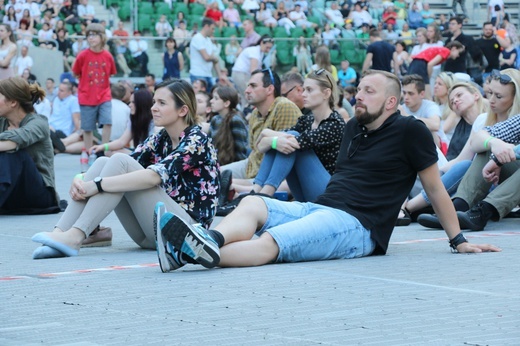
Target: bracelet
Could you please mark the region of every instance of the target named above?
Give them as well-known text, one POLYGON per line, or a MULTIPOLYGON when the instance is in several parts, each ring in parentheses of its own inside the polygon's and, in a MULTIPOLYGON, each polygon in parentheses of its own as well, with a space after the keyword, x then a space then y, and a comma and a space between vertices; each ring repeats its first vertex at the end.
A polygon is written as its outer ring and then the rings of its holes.
POLYGON ((459 234, 449 241, 450 248, 451 247, 454 251, 452 252, 457 252, 457 246, 463 243, 466 243, 467 241, 465 237, 463 235, 461 231, 459 234))
POLYGON ((273 137, 272 141, 271 146, 272 149, 276 150, 277 146, 277 143, 278 137, 274 136, 276 137, 273 137))
POLYGON ((105 153, 107 151, 109 151, 109 145, 110 144, 106 143, 104 145, 104 149, 105 153))
POLYGON ((484 148, 487 149, 488 149, 488 145, 490 141, 490 140, 494 138, 493 136, 489 136, 484 142, 484 148))
POLYGON ((77 173, 74 177, 74 179, 78 178, 82 180, 84 180, 84 175, 80 173, 78 175, 77 173))
POLYGON ((490 159, 494 161, 497 166, 499 167, 503 166, 503 165, 493 153, 490 154, 490 159))

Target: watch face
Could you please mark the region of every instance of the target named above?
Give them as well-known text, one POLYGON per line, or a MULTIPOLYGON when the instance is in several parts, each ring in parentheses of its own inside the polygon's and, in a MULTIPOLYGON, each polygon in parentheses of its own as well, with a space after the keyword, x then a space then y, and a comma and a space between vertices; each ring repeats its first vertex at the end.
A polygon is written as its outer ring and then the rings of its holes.
POLYGON ((103 179, 100 177, 96 177, 95 179, 94 177, 94 182, 97 183, 101 181, 103 179))

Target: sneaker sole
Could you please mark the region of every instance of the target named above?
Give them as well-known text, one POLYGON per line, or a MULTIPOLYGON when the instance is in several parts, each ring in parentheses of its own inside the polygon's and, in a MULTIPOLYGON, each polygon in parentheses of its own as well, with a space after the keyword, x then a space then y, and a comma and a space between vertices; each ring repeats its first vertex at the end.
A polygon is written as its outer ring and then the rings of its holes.
POLYGON ((112 240, 108 240, 106 241, 102 241, 90 243, 84 244, 81 245, 82 248, 100 247, 108 247, 112 245, 112 240))
POLYGON ((218 247, 215 247, 200 235, 196 231, 192 230, 192 226, 180 218, 174 215, 166 224, 161 231, 163 236, 171 243, 173 247, 179 249, 184 253, 192 258, 201 265, 207 268, 212 268, 218 265, 220 258, 218 247))
POLYGON ((440 223, 430 220, 421 219, 419 220, 418 218, 417 223, 418 223, 422 226, 427 228, 434 229, 438 230, 443 229, 441 225, 438 224, 440 223))
POLYGON ((163 237, 160 233, 161 232, 160 223, 161 216, 165 214, 166 210, 164 203, 158 202, 155 207, 154 211, 153 224, 156 243, 156 249, 158 257, 160 268, 163 273, 170 272, 172 269, 167 258, 165 243, 163 237))

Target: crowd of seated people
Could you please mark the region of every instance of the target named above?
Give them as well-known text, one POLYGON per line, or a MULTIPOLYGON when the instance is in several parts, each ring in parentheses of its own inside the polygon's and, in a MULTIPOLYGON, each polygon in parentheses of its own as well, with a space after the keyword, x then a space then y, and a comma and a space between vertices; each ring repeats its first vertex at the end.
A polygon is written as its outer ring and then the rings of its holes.
MULTIPOLYGON (((488 95, 484 92, 474 99, 479 101, 479 109, 464 109, 454 104, 458 96, 450 86, 455 86, 466 92, 468 98, 476 91, 483 91, 479 85, 471 84, 471 76, 463 71, 451 71, 443 65, 449 59, 455 60, 474 48, 466 41, 460 41, 462 33, 462 18, 454 17, 447 20, 434 14, 426 3, 413 2, 409 7, 405 1, 386 2, 381 9, 370 7, 370 3, 358 2, 350 6, 344 3, 331 2, 319 15, 303 2, 260 2, 257 9, 247 9, 247 20, 240 16, 237 8, 244 5, 231 2, 222 8, 218 2, 208 4, 204 16, 213 20, 211 25, 218 30, 228 27, 236 31, 224 45, 216 48, 217 56, 224 59, 215 63, 219 66, 213 85, 202 79, 192 81, 198 106, 198 124, 213 137, 221 162, 229 165, 233 159, 244 160, 256 144, 246 140, 253 134, 247 132, 251 104, 260 102, 253 100, 250 82, 255 70, 277 66, 268 60, 276 49, 276 38, 273 46, 271 41, 278 26, 290 34, 299 28, 306 30, 305 36, 295 37, 298 43, 292 46, 296 66, 289 72, 301 74, 303 79, 322 70, 321 83, 334 83, 334 95, 326 94, 337 103, 327 105, 327 112, 336 112, 347 122, 353 111, 342 112, 356 102, 356 86, 363 71, 343 57, 336 65, 331 62, 331 51, 339 48, 342 38, 353 38, 364 44, 356 45, 371 51, 379 40, 395 43, 394 51, 390 52, 388 72, 392 72, 404 81, 403 113, 425 119, 439 149, 439 158, 446 159, 440 167, 444 175, 458 160, 465 161, 466 166, 458 166, 456 179, 448 180, 453 193, 468 167, 475 151, 471 151, 468 138, 479 129, 473 123, 478 112, 485 112, 485 99, 489 97, 492 110, 487 114, 500 113, 492 107, 499 103, 496 93, 505 85, 516 90, 518 76, 506 69, 502 72, 495 71, 487 76, 492 88, 488 95), (236 61, 247 61, 242 81, 228 77, 236 61), (258 35, 254 26, 269 28, 270 34, 258 35), (322 29, 308 18, 312 16, 318 18, 322 29)), ((63 51, 65 71, 70 71, 76 55, 88 46, 84 37, 84 24, 97 21, 86 0, 82 0, 71 12, 64 13, 70 4, 65 1, 62 7, 49 6, 35 19, 29 9, 22 10, 18 21, 14 6, 6 6, 6 14, 3 22, 18 34, 18 43, 28 47, 37 42, 41 48, 63 51), (23 42, 23 36, 38 34, 38 38, 23 42), (72 25, 78 35, 72 35, 70 29, 72 25), (58 13, 69 14, 64 20, 58 13), (77 13, 81 5, 81 16, 77 13)), ((203 27, 192 25, 180 11, 174 20, 164 14, 150 30, 158 37, 164 38, 164 69, 161 79, 185 77, 190 60, 190 41, 194 35, 208 31, 203 27)), ((151 78, 148 68, 148 41, 140 38, 141 32, 135 31, 130 35, 123 22, 118 22, 116 31, 106 29, 108 37, 112 37, 108 48, 113 55, 123 77, 132 76, 151 78)), ((428 199, 425 194, 410 194, 421 202, 413 200, 403 207, 402 219, 409 218, 408 212, 414 212, 427 205, 428 199)), ((301 84, 300 90, 293 88, 274 96, 291 99, 290 92, 308 93, 301 84)), ((475 205, 465 195, 466 205, 455 207, 464 213, 475 205)), ((497 219, 507 214, 496 206, 489 219, 497 219)), ((30 66, 18 69, 25 78, 30 79, 30 66)), ((270 187, 268 195, 273 195, 277 187, 288 189, 282 182, 276 182, 275 190, 270 187)), ((375 55, 370 55, 371 61, 364 61, 370 69, 376 66, 375 55)), ((514 33, 514 26, 506 21, 503 28, 514 33)), ((247 185, 243 191, 266 192, 247 185)), ((271 144, 274 137, 283 140, 279 132, 268 136, 271 144)), ((211 45, 220 45, 220 41, 210 34, 211 45)), ((508 115, 485 124, 492 125, 514 114, 508 115)), ((126 144, 113 141, 117 149, 124 149, 126 144)), ((426 218, 425 225, 436 225, 435 220, 426 218)), ((155 82, 145 87, 153 93, 155 82)), ((79 136, 77 142, 81 141, 81 135, 71 130, 70 135, 79 136)), ((102 142, 95 150, 100 151, 106 147, 102 142)), ((517 43, 508 34, 510 46, 517 43)), ((472 224, 461 216, 462 220, 472 229, 472 224)), ((270 148, 264 144, 263 151, 268 152, 270 148)), ((507 110, 517 108, 512 103, 507 110)), ((67 143, 68 134, 61 141, 67 143)), ((65 89, 70 88, 65 80, 65 89)), ((73 83, 69 90, 73 94, 73 83)))

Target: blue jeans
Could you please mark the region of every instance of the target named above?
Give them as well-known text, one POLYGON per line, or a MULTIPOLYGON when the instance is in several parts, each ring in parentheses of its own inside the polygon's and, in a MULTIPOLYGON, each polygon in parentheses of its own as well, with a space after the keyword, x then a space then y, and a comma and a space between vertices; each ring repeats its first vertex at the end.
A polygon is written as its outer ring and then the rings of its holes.
POLYGON ((289 202, 284 202, 268 198, 262 198, 266 205, 268 212, 267 221, 261 229, 257 231, 257 235, 267 232, 273 237, 279 248, 279 252, 276 262, 297 262, 336 259, 342 259, 362 257, 370 255, 375 250, 375 243, 371 238, 371 231, 364 228, 356 218, 344 211, 313 203, 289 202))
MULTIPOLYGON (((454 165, 445 173, 441 176, 441 180, 448 193, 450 197, 455 194, 460 183, 464 175, 469 168, 472 162, 471 160, 466 160, 459 162, 454 165)), ((421 193, 427 203, 431 203, 428 198, 424 190, 422 190, 421 193)))
POLYGON ((190 80, 192 84, 193 84, 195 80, 201 79, 205 81, 207 85, 206 89, 208 93, 212 90, 213 84, 213 78, 211 77, 202 76, 198 76, 190 74, 190 80))
MULTIPOLYGON (((313 150, 297 151, 287 155, 275 150, 269 150, 264 156, 258 172, 254 180, 254 184, 261 186, 268 185, 278 188, 284 179, 286 179, 292 194, 298 202, 313 201, 324 192, 327 185, 330 179, 330 175, 321 162, 313 150)), ((289 133, 297 135, 298 133, 294 131, 289 131, 289 133)))

